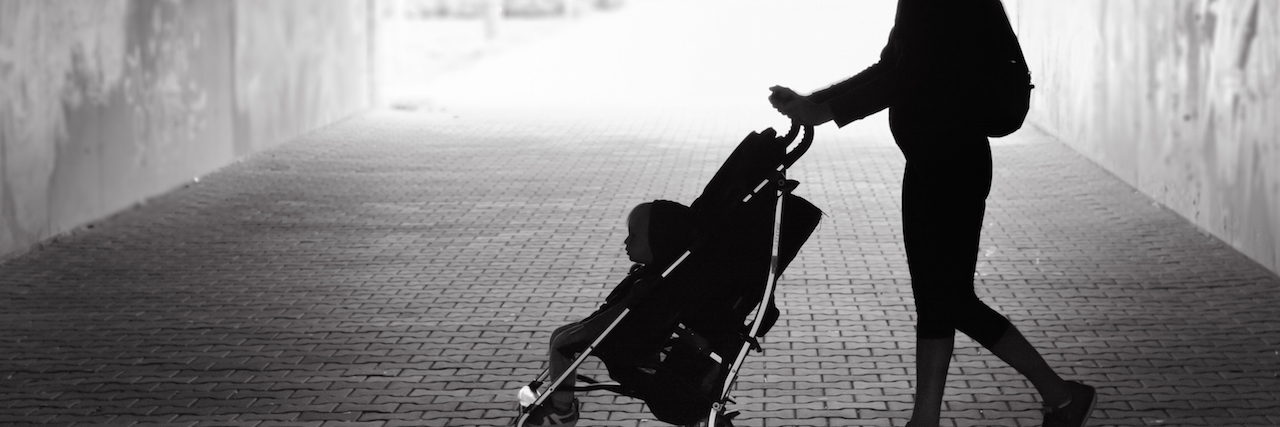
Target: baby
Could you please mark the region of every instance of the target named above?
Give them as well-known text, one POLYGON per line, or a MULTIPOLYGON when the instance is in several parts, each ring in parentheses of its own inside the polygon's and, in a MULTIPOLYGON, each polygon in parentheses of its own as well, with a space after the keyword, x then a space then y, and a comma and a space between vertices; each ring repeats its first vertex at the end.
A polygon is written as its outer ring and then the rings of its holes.
MULTIPOLYGON (((560 327, 551 334, 549 357, 549 380, 553 381, 567 371, 579 353, 585 350, 613 322, 632 299, 631 289, 639 283, 659 279, 663 268, 680 256, 697 237, 692 209, 678 203, 665 200, 657 200, 638 205, 629 213, 627 221, 629 234, 624 243, 628 258, 635 263, 628 274, 595 312, 583 320, 560 327)), ((575 373, 569 372, 568 379, 552 391, 547 402, 532 411, 524 426, 553 426, 572 427, 577 423, 580 405, 573 393, 575 373)))

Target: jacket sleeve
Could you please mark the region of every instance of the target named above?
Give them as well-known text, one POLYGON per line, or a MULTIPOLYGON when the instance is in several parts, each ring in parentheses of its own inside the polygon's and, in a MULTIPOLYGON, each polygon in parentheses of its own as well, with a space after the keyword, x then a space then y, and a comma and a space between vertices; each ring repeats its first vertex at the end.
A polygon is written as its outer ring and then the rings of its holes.
POLYGON ((889 41, 882 50, 880 60, 852 77, 815 92, 809 95, 809 100, 820 104, 829 102, 833 99, 846 94, 882 76, 892 66, 896 56, 889 51, 893 48, 893 35, 891 34, 889 41))
POLYGON ((854 121, 864 118, 891 106, 913 95, 918 86, 910 82, 919 80, 922 67, 920 55, 912 55, 902 48, 904 35, 895 27, 882 51, 879 61, 851 78, 811 94, 810 100, 817 103, 825 103, 831 108, 834 123, 842 127, 854 121))

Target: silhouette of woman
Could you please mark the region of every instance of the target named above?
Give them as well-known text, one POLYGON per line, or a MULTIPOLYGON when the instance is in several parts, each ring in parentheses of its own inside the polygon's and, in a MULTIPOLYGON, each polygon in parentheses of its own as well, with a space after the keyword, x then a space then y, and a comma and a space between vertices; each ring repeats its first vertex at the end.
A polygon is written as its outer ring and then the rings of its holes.
POLYGON ((1036 387, 1046 408, 1044 426, 1084 426, 1097 398, 1092 387, 1060 378, 1023 336, 1007 319, 978 299, 973 282, 986 199, 991 188, 992 162, 989 142, 975 100, 981 99, 982 60, 1007 40, 1008 19, 999 0, 947 1, 899 0, 894 25, 878 62, 851 78, 804 97, 781 85, 771 88, 770 103, 783 114, 802 123, 816 125, 832 120, 841 127, 887 108, 891 131, 906 160, 902 198, 904 241, 917 313, 916 393, 910 426, 925 427, 938 426, 945 379, 954 347, 954 332, 959 329, 1023 374, 1036 387))

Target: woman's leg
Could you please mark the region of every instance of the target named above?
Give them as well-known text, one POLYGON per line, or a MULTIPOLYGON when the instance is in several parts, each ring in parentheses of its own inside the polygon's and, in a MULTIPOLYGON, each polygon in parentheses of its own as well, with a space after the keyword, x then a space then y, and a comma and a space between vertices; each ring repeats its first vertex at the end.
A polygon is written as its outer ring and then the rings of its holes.
POLYGON ((916 388, 911 425, 915 427, 936 426, 940 424, 940 409, 945 389, 945 383, 954 346, 954 337, 923 337, 917 336, 916 363, 916 388))
POLYGON ((1042 397, 1042 401, 1046 406, 1057 407, 1067 402, 1071 396, 1067 383, 1051 368, 1039 353, 1016 328, 1011 325, 994 344, 986 347, 994 354, 1011 366, 1030 381, 1042 397))
POLYGON ((977 243, 975 235, 981 227, 981 206, 965 205, 953 189, 947 189, 947 180, 937 175, 938 171, 908 161, 903 184, 903 217, 904 239, 917 315, 916 382, 911 427, 930 427, 939 425, 941 404, 945 393, 945 384, 954 347, 954 319, 956 306, 952 305, 955 287, 965 287, 962 282, 967 278, 971 284, 973 265, 976 260, 977 243), (978 218, 973 220, 975 208, 978 218), (974 261, 967 263, 966 256, 974 261))
POLYGON ((903 206, 904 212, 904 237, 918 317, 917 378, 917 393, 912 425, 932 426, 938 423, 945 379, 954 344, 954 331, 961 331, 991 351, 1031 381, 1047 405, 1056 405, 1069 400, 1070 392, 1066 384, 1008 320, 977 298, 973 283, 989 178, 982 176, 981 171, 945 168, 930 170, 909 165, 904 180, 903 206), (965 178, 979 177, 977 182, 965 178))
POLYGON ((956 164, 908 162, 903 185, 903 213, 904 239, 917 314, 916 391, 912 426, 933 426, 938 424, 947 373, 953 352, 955 331, 959 330, 985 344, 995 342, 1009 326, 1008 321, 980 301, 974 292, 973 281, 990 177, 989 160, 980 159, 966 164, 956 164))

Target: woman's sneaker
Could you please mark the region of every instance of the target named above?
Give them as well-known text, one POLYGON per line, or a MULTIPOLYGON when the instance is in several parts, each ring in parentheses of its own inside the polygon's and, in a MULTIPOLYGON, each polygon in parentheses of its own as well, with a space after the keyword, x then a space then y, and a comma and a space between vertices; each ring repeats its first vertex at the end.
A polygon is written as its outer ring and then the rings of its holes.
POLYGON ((575 427, 579 417, 579 412, 581 403, 575 398, 568 409, 561 412, 557 411, 549 401, 531 411, 526 421, 523 425, 530 427, 555 426, 562 427, 575 427))
POLYGON ((1068 381, 1067 385, 1071 392, 1072 399, 1065 405, 1057 408, 1047 406, 1043 408, 1044 416, 1043 427, 1081 427, 1085 426, 1096 403, 1097 397, 1095 388, 1073 381, 1068 381))

